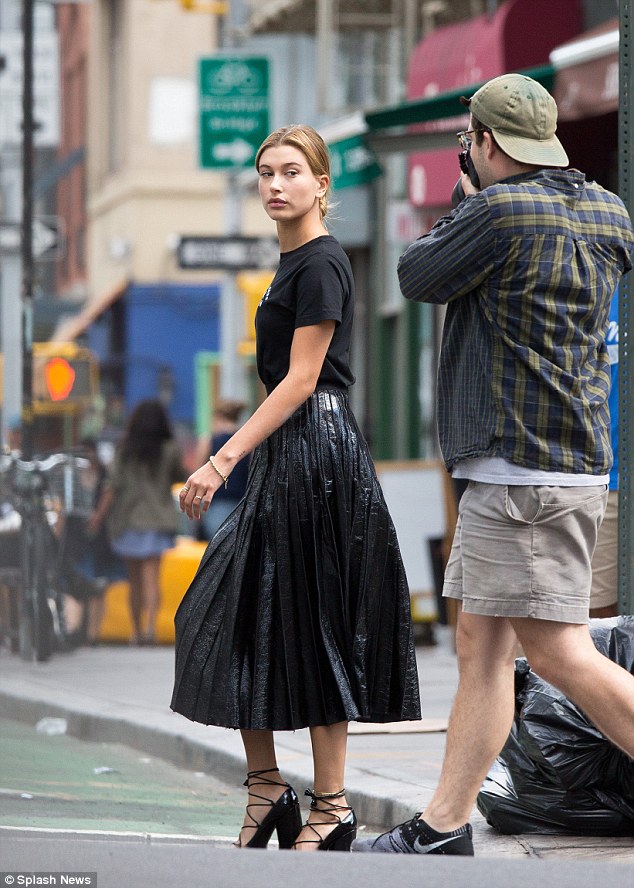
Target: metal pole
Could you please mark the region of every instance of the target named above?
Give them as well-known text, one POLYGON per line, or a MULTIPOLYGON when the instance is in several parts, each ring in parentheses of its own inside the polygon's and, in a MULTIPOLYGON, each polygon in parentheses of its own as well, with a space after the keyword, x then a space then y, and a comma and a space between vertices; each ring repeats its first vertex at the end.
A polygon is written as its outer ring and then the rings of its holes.
MULTIPOLYGON (((244 304, 237 291, 235 272, 228 272, 223 280, 221 303, 221 338, 222 370, 220 384, 221 397, 239 399, 244 398, 245 388, 245 378, 244 365, 237 352, 237 345, 242 336, 244 304)), ((224 218, 224 231, 227 236, 238 235, 242 233, 242 187, 236 170, 232 169, 227 172, 225 183, 224 218)), ((223 41, 223 48, 239 47, 247 18, 247 11, 243 0, 230 4, 223 41)))
POLYGON ((419 33, 418 22, 418 3, 414 0, 404 0, 403 19, 403 27, 402 32, 404 44, 403 51, 404 68, 401 74, 405 82, 406 68, 410 57, 418 38, 419 33))
MULTIPOLYGON (((221 331, 222 372, 220 389, 222 397, 240 399, 245 396, 245 378, 244 365, 237 352, 237 345, 243 334, 244 324, 244 300, 238 295, 235 272, 228 272, 225 277, 222 288, 221 310, 222 314, 221 331)), ((241 234, 242 224, 242 194, 238 175, 232 171, 226 175, 225 213, 225 234, 229 236, 241 234)))
MULTIPOLYGON (((634 387, 631 382, 634 369, 634 352, 629 347, 629 338, 631 275, 627 274, 622 280, 619 293, 619 531, 619 609, 622 614, 632 614, 634 610, 634 549, 631 532, 634 527, 634 496, 632 488, 632 477, 634 469, 634 453, 632 446, 634 435, 634 387)), ((633 80, 634 70, 631 59, 632 43, 632 5, 630 0, 620 0, 619 97, 619 186, 620 194, 631 216, 634 209, 634 147, 632 125, 634 118, 634 97, 633 80)))
POLYGON ((34 268, 32 239, 33 233, 33 198, 34 100, 33 65, 34 43, 34 0, 23 0, 22 8, 23 22, 23 86, 22 105, 23 109, 22 168, 22 228, 21 246, 22 268, 22 409, 21 420, 22 442, 22 453, 25 460, 33 457, 32 377, 33 299, 34 268))
POLYGON ((332 105, 331 89, 334 81, 332 75, 335 9, 334 8, 335 0, 317 0, 316 15, 317 59, 317 72, 318 108, 321 113, 327 113, 332 105))
MULTIPOLYGON (((0 252, 0 351, 3 355, 4 367, 2 401, 2 444, 8 443, 9 428, 13 426, 21 411, 22 368, 21 315, 21 281, 22 281, 19 237, 16 246, 0 252)), ((0 187, 1 213, 3 221, 12 222, 21 220, 22 200, 21 142, 3 131, 0 135, 0 187)), ((8 0, 0 5, 0 47, 6 31, 19 31, 21 18, 21 0, 8 0)))

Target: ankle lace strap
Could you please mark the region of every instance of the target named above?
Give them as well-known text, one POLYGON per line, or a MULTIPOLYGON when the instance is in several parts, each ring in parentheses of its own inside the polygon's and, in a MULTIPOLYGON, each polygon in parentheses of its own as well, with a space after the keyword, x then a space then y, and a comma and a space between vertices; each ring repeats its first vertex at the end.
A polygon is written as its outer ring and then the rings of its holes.
POLYGON ((311 798, 311 808, 314 809, 322 810, 326 813, 331 813, 337 810, 346 810, 350 807, 346 805, 337 805, 333 800, 344 797, 346 792, 345 787, 340 790, 335 792, 321 792, 311 789, 306 789, 304 794, 311 798), (317 802, 324 802, 323 806, 318 806, 317 802))
POLYGON ((279 773, 279 767, 274 768, 264 769, 247 772, 247 777, 243 784, 243 785, 248 787, 250 785, 249 781, 258 778, 263 778, 256 781, 252 785, 287 785, 281 781, 275 780, 264 776, 265 774, 274 773, 279 773))
POLYGON ((322 819, 315 819, 306 823, 304 828, 310 830, 313 837, 296 840, 295 845, 306 844, 316 844, 320 847, 324 838, 316 827, 325 827, 336 828, 349 817, 352 810, 349 805, 339 805, 333 800, 341 798, 345 795, 345 787, 338 791, 322 793, 312 789, 306 789, 304 794, 311 798, 311 811, 316 811, 323 815, 322 819), (346 812, 345 814, 338 812, 346 812))

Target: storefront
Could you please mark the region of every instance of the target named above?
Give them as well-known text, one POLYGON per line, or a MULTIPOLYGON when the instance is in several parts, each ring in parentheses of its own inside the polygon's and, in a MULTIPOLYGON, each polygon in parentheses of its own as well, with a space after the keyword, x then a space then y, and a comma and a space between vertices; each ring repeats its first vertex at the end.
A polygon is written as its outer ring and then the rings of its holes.
POLYGON ((189 427, 194 425, 196 402, 194 363, 198 352, 218 352, 220 345, 220 284, 190 285, 171 283, 146 284, 126 283, 114 289, 63 325, 54 337, 59 341, 82 338, 99 360, 102 396, 107 400, 117 402, 122 415, 127 414, 138 401, 147 398, 159 398, 165 402, 174 421, 189 427))
POLYGON ((549 56, 554 72, 553 93, 559 108, 559 135, 569 154, 571 165, 583 170, 588 176, 613 191, 618 191, 618 116, 619 94, 619 20, 615 18, 554 49, 549 56))
POLYGON ((450 209, 451 192, 459 174, 456 132, 469 124, 459 100, 462 95, 471 95, 483 81, 509 71, 525 71, 552 90, 554 70, 548 58, 553 48, 577 35, 582 28, 582 4, 577 0, 554 4, 549 0, 508 0, 493 13, 434 30, 414 48, 409 66, 406 102, 365 114, 367 144, 376 152, 385 173, 375 186, 376 227, 373 276, 375 297, 372 352, 374 373, 372 391, 379 396, 373 424, 379 431, 374 452, 381 458, 428 457, 436 455, 433 411, 436 361, 442 313, 429 305, 407 304, 400 295, 396 273, 397 258, 414 238, 428 231, 438 217, 450 209), (539 25, 547 20, 548 28, 539 25))

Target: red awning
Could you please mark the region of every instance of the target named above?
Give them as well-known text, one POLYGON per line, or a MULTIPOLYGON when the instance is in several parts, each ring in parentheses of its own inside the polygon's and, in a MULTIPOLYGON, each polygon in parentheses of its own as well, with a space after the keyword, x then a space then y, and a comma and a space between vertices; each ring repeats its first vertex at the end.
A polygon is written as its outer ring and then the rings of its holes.
POLYGON ((550 55, 550 61, 556 71, 554 93, 558 105, 560 121, 571 121, 618 111, 619 95, 619 23, 617 17, 556 48, 550 55))
MULTIPOLYGON (((557 3, 547 0, 507 0, 492 16, 482 15, 467 21, 437 29, 416 46, 411 56, 408 77, 408 99, 427 97, 464 87, 466 96, 470 94, 469 85, 506 73, 545 63, 552 49, 578 33, 582 22, 581 0, 561 0, 557 3)), ((456 150, 446 149, 411 154, 408 163, 409 198, 416 207, 445 207, 449 205, 452 188, 459 175, 457 145, 456 150)), ((467 125, 468 118, 465 114, 462 124, 458 117, 445 124, 441 121, 420 126, 421 132, 433 129, 458 129, 467 125)))

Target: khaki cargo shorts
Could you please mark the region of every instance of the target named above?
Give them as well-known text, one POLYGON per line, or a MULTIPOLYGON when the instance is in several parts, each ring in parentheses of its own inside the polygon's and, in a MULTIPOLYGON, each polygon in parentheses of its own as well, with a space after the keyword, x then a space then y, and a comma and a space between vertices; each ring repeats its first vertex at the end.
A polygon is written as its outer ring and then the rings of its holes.
POLYGON ((606 511, 599 531, 597 541, 592 560, 592 581, 590 601, 590 608, 601 608, 616 604, 618 597, 618 536, 619 532, 618 509, 618 490, 609 490, 606 511))
POLYGON ((470 481, 460 503, 458 520, 452 549, 445 573, 443 596, 461 600, 463 612, 504 617, 525 617, 571 623, 587 623, 592 574, 591 562, 608 495, 607 486, 575 487, 527 486, 495 484, 470 481))

